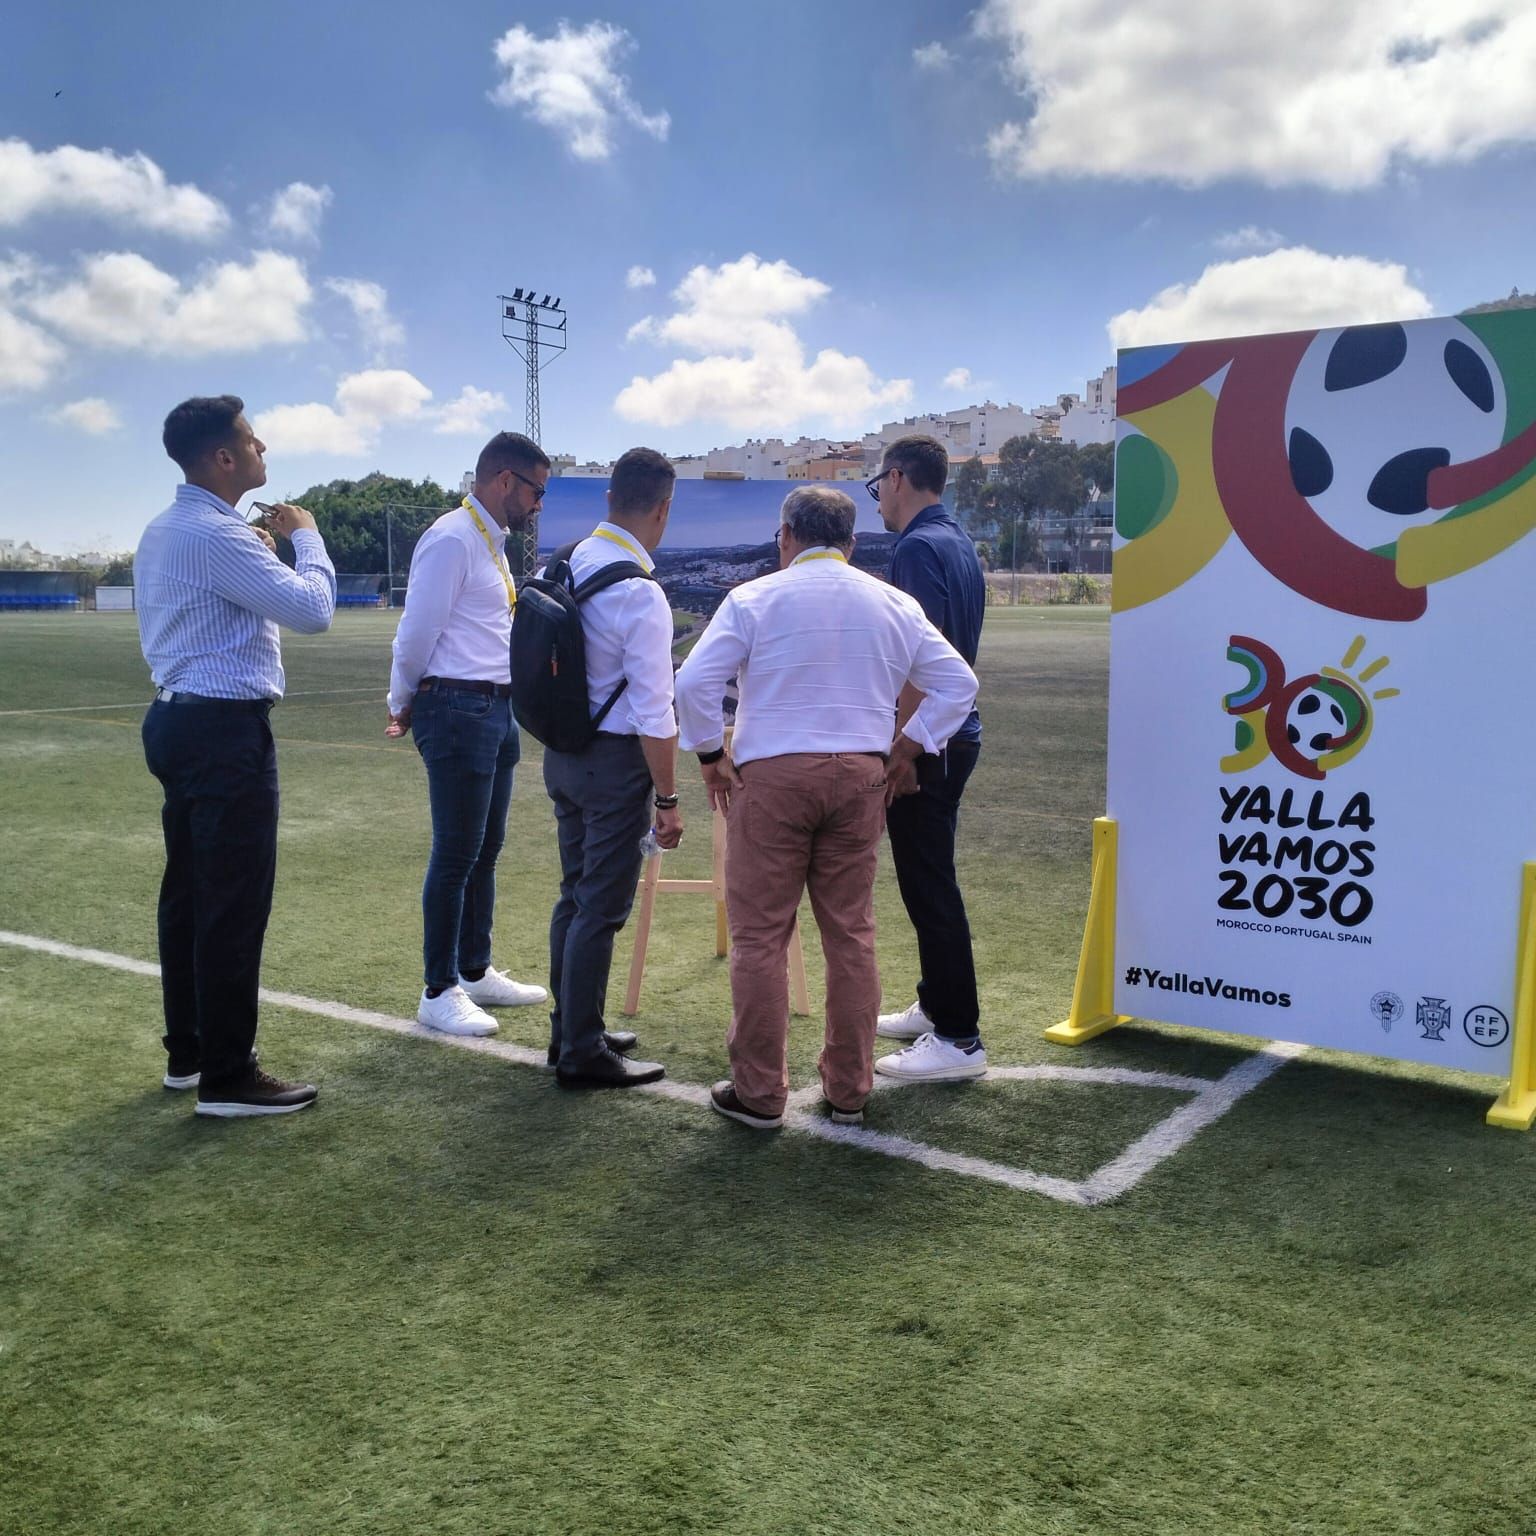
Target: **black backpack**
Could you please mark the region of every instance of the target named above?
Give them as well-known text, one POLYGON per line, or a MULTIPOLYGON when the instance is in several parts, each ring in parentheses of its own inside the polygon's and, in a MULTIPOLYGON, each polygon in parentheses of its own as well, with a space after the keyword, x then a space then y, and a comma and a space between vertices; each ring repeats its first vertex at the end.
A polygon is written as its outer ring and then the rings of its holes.
POLYGON ((510 642, 512 708, 518 724, 547 747, 562 752, 578 752, 587 747, 629 682, 624 677, 594 716, 590 712, 584 638, 579 605, 597 593, 619 583, 635 579, 655 580, 651 573, 633 561, 620 561, 603 567, 577 586, 568 563, 575 544, 557 550, 540 576, 528 578, 518 591, 510 642))

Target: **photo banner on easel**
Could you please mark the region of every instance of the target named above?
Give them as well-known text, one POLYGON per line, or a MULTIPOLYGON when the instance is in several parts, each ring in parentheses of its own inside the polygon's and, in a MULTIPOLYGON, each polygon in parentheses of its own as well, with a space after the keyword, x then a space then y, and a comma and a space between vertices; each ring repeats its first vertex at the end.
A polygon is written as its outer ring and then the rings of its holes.
POLYGON ((1508 1072, 1523 862, 1536 857, 1536 711, 1530 702, 1536 621, 1536 310, 1516 310, 1120 352, 1107 810, 1118 826, 1114 1007, 1118 1013, 1500 1074, 1508 1072))

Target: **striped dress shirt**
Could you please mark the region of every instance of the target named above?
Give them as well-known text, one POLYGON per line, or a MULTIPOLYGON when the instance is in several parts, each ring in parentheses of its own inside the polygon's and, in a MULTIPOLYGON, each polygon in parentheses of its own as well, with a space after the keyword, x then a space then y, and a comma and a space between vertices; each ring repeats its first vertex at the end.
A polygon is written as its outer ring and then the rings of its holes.
POLYGON ((141 647, 156 687, 220 698, 280 698, 284 692, 278 625, 308 634, 325 631, 333 619, 336 597, 335 573, 319 533, 303 529, 294 531, 296 569, 289 570, 265 545, 234 508, 206 489, 183 483, 172 505, 147 526, 134 559, 134 578, 141 647))

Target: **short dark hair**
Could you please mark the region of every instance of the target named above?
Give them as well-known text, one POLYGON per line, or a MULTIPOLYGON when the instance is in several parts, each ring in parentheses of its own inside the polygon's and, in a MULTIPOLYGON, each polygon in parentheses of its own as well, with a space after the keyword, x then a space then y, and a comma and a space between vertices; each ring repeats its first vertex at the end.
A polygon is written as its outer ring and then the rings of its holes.
POLYGON ((853 541, 857 506, 847 493, 825 486, 805 486, 790 492, 782 505, 781 520, 798 542, 812 546, 823 545, 843 548, 853 541))
POLYGON ((672 494, 676 476, 675 468, 667 458, 658 451, 644 447, 636 447, 627 451, 616 461, 610 479, 610 509, 620 515, 644 515, 672 494))
POLYGON ((234 435, 234 426, 244 409, 244 401, 238 397, 226 394, 215 397, 194 397, 181 402, 168 414, 163 427, 162 440, 166 453, 185 472, 199 465, 214 451, 229 444, 234 435))
POLYGON ((481 451, 476 462, 475 479, 477 484, 486 483, 508 469, 518 472, 529 473, 538 468, 550 469, 551 461, 538 444, 523 434, 502 431, 491 439, 481 451))
POLYGON ((942 496, 947 483, 949 463, 948 453, 943 444, 933 437, 924 435, 911 435, 897 439, 884 450, 881 467, 899 469, 916 489, 942 496))

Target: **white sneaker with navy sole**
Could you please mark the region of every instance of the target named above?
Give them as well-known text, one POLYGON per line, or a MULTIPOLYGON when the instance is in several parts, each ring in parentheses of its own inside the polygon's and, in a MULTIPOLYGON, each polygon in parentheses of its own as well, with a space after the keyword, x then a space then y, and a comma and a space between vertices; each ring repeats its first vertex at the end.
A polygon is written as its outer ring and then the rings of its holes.
POLYGON ((518 982, 491 966, 479 980, 473 981, 461 976, 459 986, 471 1002, 479 1008, 523 1006, 546 1002, 549 994, 543 986, 518 982))
POLYGON ((874 1065, 875 1071, 883 1076, 910 1082, 958 1081, 983 1077, 987 1071, 987 1057, 979 1040, 968 1046, 961 1046, 928 1032, 919 1036, 911 1045, 896 1053, 879 1058, 874 1065))
POLYGON ((426 1027, 445 1034, 464 1036, 486 1036, 495 1034, 499 1027, 496 1020, 473 1002, 459 985, 444 989, 434 999, 424 990, 417 1010, 417 1021, 426 1027))
POLYGON ((880 1037, 904 1040, 913 1040, 933 1029, 933 1023, 925 1013, 920 1002, 915 1002, 902 1012, 878 1015, 876 1033, 880 1037))

